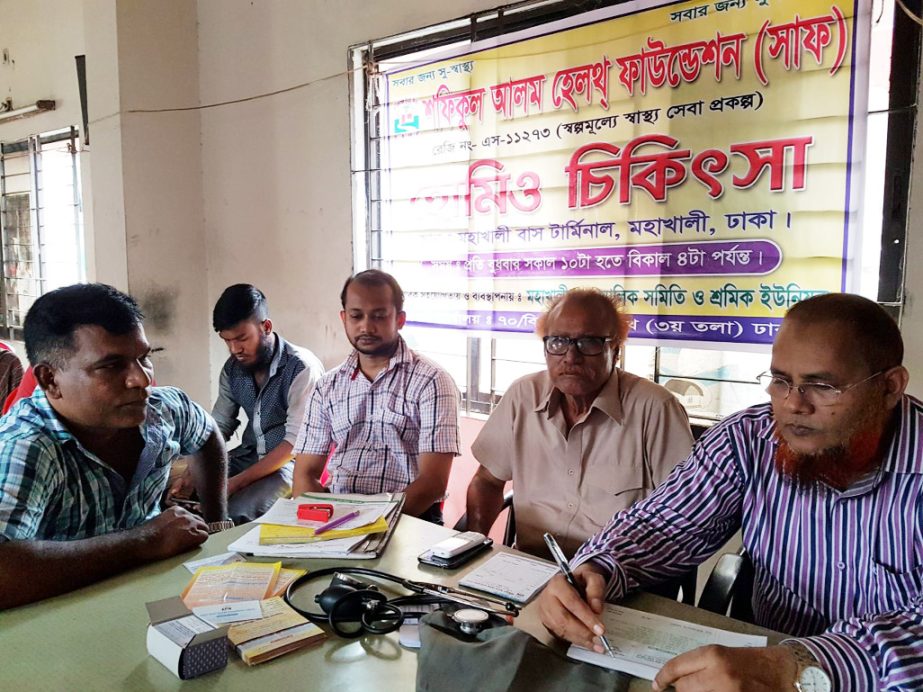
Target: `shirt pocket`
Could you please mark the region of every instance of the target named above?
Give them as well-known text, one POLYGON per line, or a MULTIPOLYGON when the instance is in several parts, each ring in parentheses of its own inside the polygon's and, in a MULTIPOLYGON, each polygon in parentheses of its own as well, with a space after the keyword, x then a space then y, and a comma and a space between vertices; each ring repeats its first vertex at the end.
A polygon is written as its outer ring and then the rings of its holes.
POLYGON ((643 466, 638 463, 614 463, 604 473, 606 484, 605 488, 608 494, 624 499, 632 498, 631 503, 648 495, 652 489, 646 481, 643 466))
POLYGON ((416 441, 419 432, 413 424, 413 420, 402 412, 386 406, 382 411, 381 416, 381 420, 384 434, 387 439, 398 439, 403 442, 416 441))
POLYGON ((875 589, 873 596, 875 608, 880 612, 905 607, 908 602, 919 597, 923 591, 923 564, 918 564, 905 571, 897 569, 877 560, 872 559, 875 589))

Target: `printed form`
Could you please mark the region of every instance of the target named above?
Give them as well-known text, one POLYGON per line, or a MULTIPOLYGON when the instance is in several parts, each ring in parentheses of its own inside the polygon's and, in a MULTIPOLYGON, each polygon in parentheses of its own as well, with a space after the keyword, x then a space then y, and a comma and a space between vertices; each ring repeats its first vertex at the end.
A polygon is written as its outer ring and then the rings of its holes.
POLYGON ((741 634, 631 609, 607 603, 602 614, 606 637, 614 652, 614 658, 572 644, 567 653, 568 657, 611 669, 628 673, 637 677, 652 680, 666 662, 678 655, 705 645, 716 644, 732 647, 756 647, 767 646, 766 636, 741 634))
POLYGON ((559 570, 554 564, 539 560, 501 552, 490 558, 487 562, 470 572, 458 583, 461 586, 491 593, 519 603, 525 603, 532 599, 559 570))

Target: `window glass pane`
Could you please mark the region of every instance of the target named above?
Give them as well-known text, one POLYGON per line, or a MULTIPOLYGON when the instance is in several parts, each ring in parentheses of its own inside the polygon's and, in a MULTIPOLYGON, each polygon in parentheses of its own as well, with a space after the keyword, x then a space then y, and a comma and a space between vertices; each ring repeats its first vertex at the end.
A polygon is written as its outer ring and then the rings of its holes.
POLYGON ((501 394, 507 390, 514 380, 525 375, 544 370, 546 366, 542 341, 535 335, 521 338, 496 338, 495 352, 494 383, 494 389, 497 394, 501 394))
POLYGON ((23 318, 34 300, 38 295, 37 269, 34 254, 30 197, 29 193, 15 193, 4 198, 2 238, 3 276, 5 306, 4 325, 10 327, 21 327, 23 318))
POLYGON ((690 416, 717 419, 756 403, 768 400, 768 396, 756 382, 756 376, 769 368, 770 358, 768 354, 764 354, 730 351, 710 351, 688 348, 660 348, 660 371, 656 381, 674 393, 686 407, 690 416))
POLYGON ((467 335, 462 332, 452 332, 448 330, 434 330, 417 327, 407 326, 401 332, 410 347, 436 362, 450 373, 455 380, 461 391, 465 391, 467 380, 467 335))
POLYGON ((81 281, 85 278, 84 266, 82 214, 75 143, 69 130, 32 136, 21 142, 5 144, 2 156, 2 232, 0 236, 0 250, 2 254, 2 295, 3 317, 0 324, 9 329, 2 336, 20 339, 23 318, 37 297, 51 289, 81 281), (50 141, 63 135, 65 139, 50 141))
POLYGON ((654 380, 655 368, 655 355, 656 349, 653 347, 637 344, 630 340, 622 346, 622 353, 624 361, 623 369, 636 375, 654 380))

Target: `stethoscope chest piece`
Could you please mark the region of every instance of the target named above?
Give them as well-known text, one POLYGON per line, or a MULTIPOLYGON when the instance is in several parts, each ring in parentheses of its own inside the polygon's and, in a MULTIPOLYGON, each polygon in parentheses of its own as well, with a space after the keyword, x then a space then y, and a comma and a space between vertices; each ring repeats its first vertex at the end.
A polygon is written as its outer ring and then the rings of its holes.
POLYGON ((474 608, 461 608, 451 613, 450 617, 455 621, 462 633, 472 636, 476 635, 483 629, 488 626, 489 618, 489 614, 482 610, 474 608))

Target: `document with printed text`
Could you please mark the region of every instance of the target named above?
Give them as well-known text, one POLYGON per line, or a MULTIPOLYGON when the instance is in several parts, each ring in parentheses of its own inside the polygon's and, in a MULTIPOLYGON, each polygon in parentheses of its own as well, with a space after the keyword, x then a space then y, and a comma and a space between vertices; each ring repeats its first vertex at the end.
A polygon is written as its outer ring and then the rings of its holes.
POLYGON ((611 669, 628 673, 636 677, 652 680, 666 662, 680 654, 705 645, 716 644, 732 647, 756 647, 767 646, 766 636, 741 634, 606 603, 602 616, 606 637, 614 652, 614 658, 572 644, 567 653, 568 657, 611 669))
POLYGON ((531 600, 558 571, 554 564, 544 561, 501 552, 493 556, 489 560, 466 575, 459 582, 460 586, 490 593, 520 603, 525 603, 531 600))

